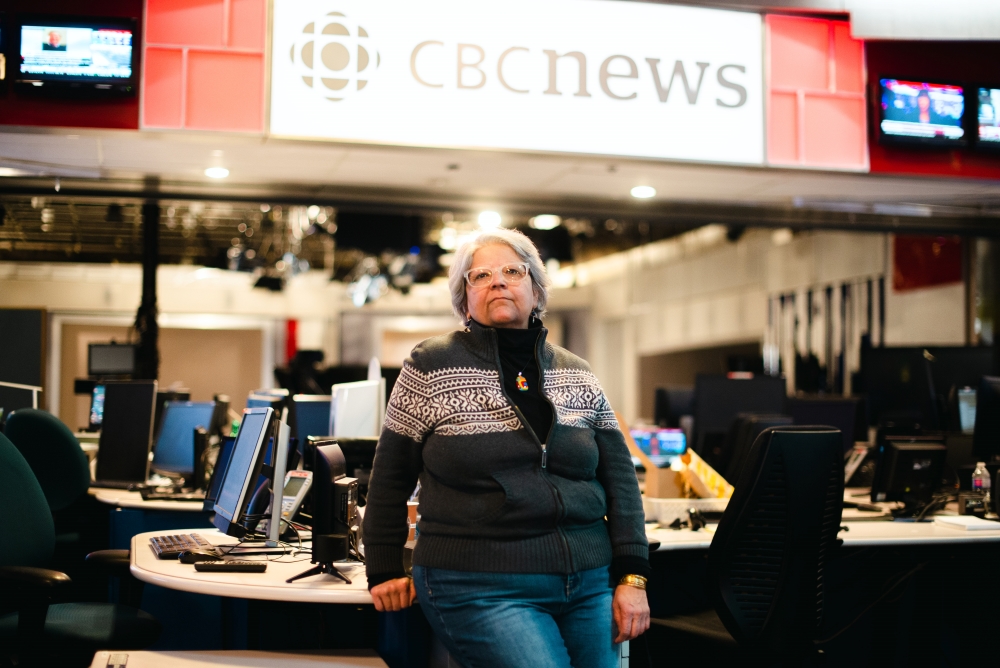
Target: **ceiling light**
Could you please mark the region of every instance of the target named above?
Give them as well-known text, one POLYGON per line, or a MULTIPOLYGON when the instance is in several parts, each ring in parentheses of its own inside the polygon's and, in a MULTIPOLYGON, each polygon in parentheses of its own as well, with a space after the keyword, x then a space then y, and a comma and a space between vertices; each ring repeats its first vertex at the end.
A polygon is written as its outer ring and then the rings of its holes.
POLYGON ((8 177, 29 176, 34 174, 34 172, 22 169, 11 167, 0 167, 0 177, 8 177))
POLYGON ((656 195, 656 191, 654 187, 641 185, 632 188, 630 192, 633 197, 640 199, 652 198, 656 195))
POLYGON ((546 230, 550 230, 558 227, 561 223, 561 219, 559 216, 550 214, 544 214, 533 217, 529 221, 529 225, 535 229, 546 230))
POLYGON ((228 177, 229 173, 229 170, 223 167, 212 167, 205 169, 204 173, 207 177, 215 179, 222 179, 228 177))
POLYGON ((491 211, 487 210, 480 213, 478 217, 478 223, 481 229, 494 229, 499 227, 502 221, 502 219, 499 213, 495 211, 491 211))

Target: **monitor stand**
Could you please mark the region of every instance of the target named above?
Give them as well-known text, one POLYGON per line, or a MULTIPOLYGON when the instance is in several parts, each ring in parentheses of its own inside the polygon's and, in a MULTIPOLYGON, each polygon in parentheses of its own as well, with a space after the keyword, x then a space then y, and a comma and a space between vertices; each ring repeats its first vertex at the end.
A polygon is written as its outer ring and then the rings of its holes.
POLYGON ((325 573, 339 578, 348 584, 352 584, 351 580, 337 569, 333 562, 338 559, 343 559, 347 557, 347 536, 342 534, 328 534, 313 536, 312 553, 314 566, 306 571, 286 580, 286 584, 304 578, 325 573))

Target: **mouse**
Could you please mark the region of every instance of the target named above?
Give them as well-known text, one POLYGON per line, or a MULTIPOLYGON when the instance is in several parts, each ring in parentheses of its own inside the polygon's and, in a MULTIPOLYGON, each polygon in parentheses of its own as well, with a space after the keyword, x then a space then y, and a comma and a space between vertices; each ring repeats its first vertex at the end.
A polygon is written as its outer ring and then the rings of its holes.
POLYGON ((191 564, 208 561, 217 561, 222 558, 213 550, 190 550, 182 552, 178 555, 178 560, 182 563, 187 564, 191 564))

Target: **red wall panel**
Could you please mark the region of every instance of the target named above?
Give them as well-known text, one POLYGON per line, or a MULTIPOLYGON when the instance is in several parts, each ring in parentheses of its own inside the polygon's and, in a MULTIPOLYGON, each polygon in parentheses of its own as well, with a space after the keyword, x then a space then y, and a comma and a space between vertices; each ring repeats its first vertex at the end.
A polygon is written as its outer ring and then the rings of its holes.
POLYGON ((897 235, 893 239, 893 287, 895 291, 903 291, 959 282, 963 281, 962 272, 962 237, 942 237, 897 235))
MULTIPOLYGON (((7 79, 0 82, 0 125, 7 125, 135 129, 139 127, 139 94, 85 100, 56 97, 34 91, 21 90, 12 83, 17 71, 12 57, 7 62, 7 79)), ((12 30, 19 23, 19 13, 75 15, 84 14, 95 17, 133 18, 136 22, 136 33, 133 38, 135 72, 142 72, 141 48, 143 0, 105 0, 95 3, 87 3, 85 12, 77 0, 36 0, 30 3, 14 0, 0 0, 0 12, 6 13, 7 27, 12 30)))
POLYGON ((867 168, 866 107, 864 97, 864 63, 862 42, 852 39, 847 22, 799 16, 767 15, 766 20, 767 100, 767 158, 769 164, 794 167, 812 167, 863 170, 867 168))
POLYGON ((970 148, 952 150, 933 148, 888 146, 880 145, 877 140, 878 117, 877 112, 879 78, 911 78, 918 81, 927 80, 971 86, 979 83, 1000 86, 1000 42, 894 42, 866 42, 866 59, 868 75, 870 107, 872 119, 869 130, 871 172, 902 174, 915 174, 996 179, 1000 177, 1000 157, 979 153, 970 148))
POLYGON ((188 129, 262 133, 264 128, 264 100, 266 21, 266 0, 147 0, 147 68, 144 76, 150 81, 143 94, 142 127, 152 129, 188 129))
POLYGON ((191 52, 189 56, 188 77, 186 127, 192 129, 234 131, 259 131, 263 126, 263 111, 259 102, 263 97, 264 80, 263 61, 256 56, 235 54, 191 52))

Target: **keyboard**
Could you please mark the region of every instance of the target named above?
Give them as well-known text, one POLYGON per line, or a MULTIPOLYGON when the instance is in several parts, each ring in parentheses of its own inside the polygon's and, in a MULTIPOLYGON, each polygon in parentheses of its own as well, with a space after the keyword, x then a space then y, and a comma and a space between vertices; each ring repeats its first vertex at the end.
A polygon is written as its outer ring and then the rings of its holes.
POLYGON ((116 489, 132 491, 137 491, 145 488, 148 486, 146 482, 109 481, 108 481, 94 481, 90 487, 99 488, 116 489))
POLYGON ((140 491, 143 499, 149 501, 197 501, 201 502, 205 500, 205 494, 202 492, 158 492, 151 489, 145 489, 140 491))
POLYGON ((197 534, 177 534, 173 535, 154 536, 150 540, 150 545, 156 555, 160 559, 176 559, 181 552, 209 548, 212 546, 203 538, 197 534))

